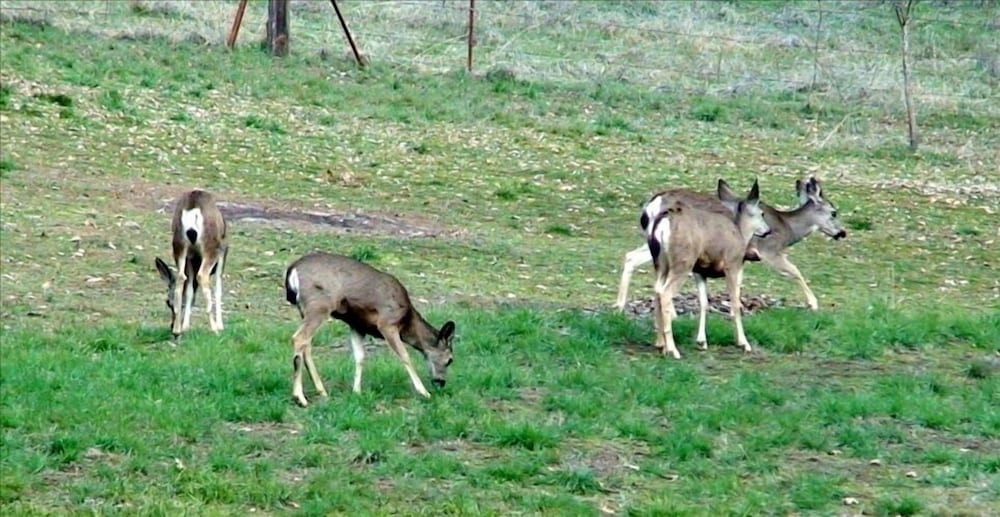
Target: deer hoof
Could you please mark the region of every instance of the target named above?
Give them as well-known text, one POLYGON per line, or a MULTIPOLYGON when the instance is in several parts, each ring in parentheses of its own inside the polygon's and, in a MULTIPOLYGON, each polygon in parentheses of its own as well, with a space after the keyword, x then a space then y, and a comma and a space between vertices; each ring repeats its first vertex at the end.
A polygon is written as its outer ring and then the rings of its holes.
POLYGON ((700 350, 707 351, 708 349, 708 347, 707 342, 699 342, 698 341, 697 346, 700 350))
POLYGON ((304 396, 297 395, 293 395, 293 399, 295 403, 299 406, 304 408, 308 406, 308 402, 304 396))

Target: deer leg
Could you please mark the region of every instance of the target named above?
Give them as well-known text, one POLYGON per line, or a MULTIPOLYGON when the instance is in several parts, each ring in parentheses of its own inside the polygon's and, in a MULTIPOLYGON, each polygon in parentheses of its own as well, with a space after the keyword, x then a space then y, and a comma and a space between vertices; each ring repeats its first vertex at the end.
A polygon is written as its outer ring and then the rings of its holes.
POLYGON ((658 294, 655 294, 653 301, 653 311, 655 326, 655 340, 654 347, 660 350, 661 353, 665 353, 666 344, 663 339, 662 329, 664 324, 660 298, 658 294))
POLYGON ((363 363, 365 357, 364 342, 364 336, 361 334, 351 330, 351 346, 355 363, 355 371, 353 385, 353 389, 354 393, 360 394, 361 390, 361 386, 363 363))
POLYGON ((766 254, 761 254, 761 260, 776 270, 784 276, 793 278, 797 281, 804 292, 806 297, 808 308, 813 311, 818 310, 818 300, 807 284, 803 276, 796 266, 789 261, 785 255, 780 254, 776 255, 766 254))
POLYGON ((210 274, 212 261, 207 260, 203 260, 201 267, 197 273, 198 281, 201 290, 203 291, 206 304, 206 311, 208 316, 210 328, 213 332, 217 333, 221 330, 218 326, 214 316, 214 304, 210 274))
POLYGON ((304 349, 305 366, 309 373, 312 382, 317 391, 320 396, 326 398, 328 394, 313 360, 311 341, 304 349))
POLYGON ((215 293, 215 303, 214 307, 215 311, 215 316, 217 327, 220 331, 224 329, 222 314, 222 277, 226 256, 224 252, 218 259, 215 269, 215 283, 214 287, 215 293))
POLYGON ((625 257, 618 295, 615 307, 623 311, 627 302, 627 296, 632 275, 635 269, 644 264, 652 261, 652 257, 646 244, 627 253, 625 257))
POLYGON ((190 323, 190 314, 193 301, 193 285, 189 285, 190 276, 187 273, 187 250, 185 249, 176 259, 177 273, 177 277, 175 286, 174 299, 177 305, 176 309, 183 311, 181 318, 176 318, 172 330, 173 335, 178 335, 182 332, 188 330, 190 323))
POLYGON ((402 341, 399 335, 398 330, 392 327, 387 327, 379 326, 378 329, 394 352, 395 352, 402 362, 407 372, 416 391, 425 398, 430 398, 430 395, 424 386, 413 366, 405 345, 402 341))
POLYGON ((194 276, 188 275, 183 285, 184 289, 183 293, 183 319, 181 329, 185 331, 189 330, 191 322, 191 317, 194 299, 195 297, 194 280, 194 276))
POLYGON ((699 315, 699 325, 696 338, 697 346, 702 350, 707 350, 706 325, 708 302, 706 278, 697 274, 693 274, 697 286, 698 296, 700 310, 699 315))
POLYGON ((745 335, 741 317, 742 307, 740 295, 742 279, 742 267, 726 272, 726 278, 730 294, 731 313, 736 331, 736 340, 738 345, 743 348, 745 352, 751 352, 752 349, 745 335))
POLYGON ((311 343, 312 337, 328 316, 323 312, 311 312, 306 315, 302 324, 292 337, 294 350, 293 363, 293 399, 302 407, 308 406, 308 402, 303 392, 301 369, 308 369, 314 384, 322 397, 327 395, 311 357, 311 343))
POLYGON ((672 269, 666 275, 665 281, 657 280, 655 288, 660 301, 661 316, 663 325, 660 331, 665 346, 661 350, 664 355, 669 353, 676 359, 680 359, 680 354, 674 341, 672 330, 672 320, 675 313, 673 303, 673 298, 687 277, 687 273, 682 273, 678 274, 677 271, 682 271, 685 269, 672 269))

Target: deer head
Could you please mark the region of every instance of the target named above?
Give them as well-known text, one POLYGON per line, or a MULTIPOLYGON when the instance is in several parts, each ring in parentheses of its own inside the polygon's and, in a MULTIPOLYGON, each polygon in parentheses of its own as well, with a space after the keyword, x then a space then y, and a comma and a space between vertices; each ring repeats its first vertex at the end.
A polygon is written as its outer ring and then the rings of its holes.
POLYGON ((819 230, 835 240, 846 238, 847 232, 837 218, 838 212, 835 206, 826 199, 823 195, 820 181, 811 176, 807 181, 796 180, 796 190, 799 200, 800 206, 804 206, 809 203, 813 203, 812 212, 814 216, 813 222, 819 230))
POLYGON ((455 324, 451 321, 446 322, 437 334, 432 344, 425 344, 423 348, 423 352, 428 362, 432 379, 432 383, 439 387, 444 387, 446 383, 447 368, 453 363, 452 340, 455 329, 455 324))
POLYGON ((171 312, 171 329, 174 329, 181 303, 180 300, 175 300, 177 277, 167 264, 160 258, 156 256, 155 265, 160 277, 167 283, 167 289, 166 304, 171 312))
MULTIPOLYGON (((737 208, 736 213, 746 220, 753 232, 753 236, 764 237, 769 234, 771 230, 764 218, 764 213, 760 206, 758 182, 756 178, 745 200, 737 202, 737 208)), ((721 200, 721 189, 724 183, 720 178, 719 183, 721 200)))

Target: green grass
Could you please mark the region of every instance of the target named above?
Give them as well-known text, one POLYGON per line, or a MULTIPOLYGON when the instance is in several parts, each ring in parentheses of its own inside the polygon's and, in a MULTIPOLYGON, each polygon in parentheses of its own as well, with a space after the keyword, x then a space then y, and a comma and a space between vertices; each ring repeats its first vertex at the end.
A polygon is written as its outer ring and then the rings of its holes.
MULTIPOLYGON (((999 337, 995 322, 973 316, 964 324, 979 330, 959 340, 942 334, 929 338, 920 352, 896 344, 892 337, 875 336, 876 360, 836 359, 839 349, 774 356, 765 361, 741 358, 733 347, 718 347, 680 363, 665 361, 632 341, 647 326, 615 315, 549 314, 524 310, 452 309, 448 315, 468 325, 455 350, 462 350, 447 387, 427 402, 415 398, 398 362, 381 347, 370 357, 362 396, 349 393, 351 369, 342 326, 322 337, 339 347, 318 346, 317 359, 332 396, 304 411, 289 404, 288 338, 295 319, 269 325, 234 317, 221 338, 197 329, 172 347, 166 327, 119 324, 47 333, 26 329, 7 333, 3 353, 4 500, 15 510, 85 506, 101 512, 123 502, 143 511, 165 504, 275 509, 295 503, 327 512, 382 508, 405 511, 410 497, 442 496, 452 502, 466 494, 500 512, 508 502, 490 496, 515 488, 520 497, 570 494, 569 500, 545 504, 592 503, 610 493, 631 492, 636 511, 653 503, 649 497, 667 489, 686 502, 712 496, 714 508, 737 509, 767 493, 770 508, 813 510, 834 508, 842 496, 877 497, 876 510, 912 508, 913 498, 889 502, 879 489, 912 468, 928 475, 958 468, 971 480, 997 471, 1000 424, 993 407, 998 378, 969 379, 959 367, 964 358, 988 352, 999 337), (321 496, 323 488, 349 484, 372 487, 345 499, 321 496), (918 442, 941 444, 935 456, 915 457, 911 436, 918 442), (408 495, 373 491, 377 484, 401 482, 405 475, 408 495), (746 493, 730 493, 722 487, 742 477, 746 493), (453 487, 441 495, 441 482, 453 487), (64 479, 56 489, 47 482, 64 479), (882 467, 867 465, 878 457, 882 467)), ((850 340, 851 330, 845 322, 799 337, 817 347, 850 340)), ((905 485, 925 500, 934 496, 925 482, 917 478, 905 485)), ((990 496, 960 483, 955 494, 990 496)), ((766 313, 752 320, 757 325, 780 325, 766 313)), ((902 318, 916 325, 926 317, 916 313, 902 318)))
MULTIPOLYGON (((1000 384, 995 211, 998 105, 979 102, 992 83, 984 72, 964 73, 959 56, 989 49, 974 23, 996 11, 919 7, 919 15, 974 24, 926 23, 914 35, 923 92, 964 92, 969 102, 923 98, 924 145, 917 155, 906 150, 897 94, 868 55, 847 53, 823 70, 828 89, 803 90, 752 79, 803 59, 799 51, 730 40, 721 78, 695 79, 671 71, 700 69, 718 42, 680 38, 672 47, 633 26, 743 37, 747 26, 762 38, 812 20, 798 5, 766 3, 664 4, 659 2, 521 3, 484 3, 477 59, 483 70, 468 75, 447 48, 361 40, 372 65, 363 71, 336 56, 343 43, 325 4, 295 3, 293 55, 274 61, 243 38, 233 53, 219 45, 233 6, 149 2, 73 4, 92 16, 71 16, 43 2, 8 2, 41 11, 4 10, 0 27, 2 143, 1 178, 0 502, 6 513, 197 514, 482 514, 651 515, 674 514, 985 514, 1000 503, 1000 384), (774 296, 786 305, 744 319, 755 354, 737 353, 729 321, 710 315, 707 353, 694 348, 695 320, 682 316, 674 326, 683 360, 666 360, 652 350, 652 321, 610 312, 623 254, 640 243, 635 215, 653 190, 677 185, 709 191, 718 176, 740 186, 759 177, 766 201, 786 208, 794 203, 794 180, 817 173, 851 233, 846 241, 810 237, 789 253, 821 301, 819 313, 805 312, 799 287, 762 266, 747 266, 743 291, 774 296), (457 321, 456 357, 447 387, 425 401, 415 395, 399 362, 379 343, 368 354, 362 395, 353 395, 346 327, 334 321, 317 333, 315 355, 331 396, 302 409, 290 403, 291 339, 299 314, 283 300, 282 275, 290 261, 315 248, 344 253, 397 274, 431 322, 457 321), (192 185, 211 189, 223 200, 286 212, 339 214, 347 229, 290 220, 230 220, 232 247, 225 282, 226 331, 212 336, 201 311, 194 315, 194 330, 172 345, 153 257, 169 255, 168 201, 192 185), (595 66, 596 48, 632 63, 656 63, 661 71, 595 66), (552 53, 554 44, 567 63, 553 68, 532 54, 552 53), (385 57, 428 59, 427 67, 395 66, 385 57), (525 20, 545 20, 544 27, 525 31, 525 20)), ((345 3, 353 29, 375 33, 460 34, 464 24, 432 5, 345 3)), ((886 48, 894 19, 867 7, 823 18, 831 47, 886 48)), ((650 296, 648 272, 634 280, 633 298, 650 296)), ((262 19, 262 4, 253 4, 247 19, 262 19)))

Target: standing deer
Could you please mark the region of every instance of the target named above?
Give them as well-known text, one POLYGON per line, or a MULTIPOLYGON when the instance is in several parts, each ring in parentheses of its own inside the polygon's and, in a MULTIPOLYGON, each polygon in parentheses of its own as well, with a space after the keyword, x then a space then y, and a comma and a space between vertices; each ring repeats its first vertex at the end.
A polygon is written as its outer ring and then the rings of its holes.
POLYGON ((314 386, 323 398, 327 393, 312 358, 312 338, 321 325, 330 317, 346 322, 352 331, 350 341, 355 363, 353 391, 360 394, 363 362, 365 356, 364 337, 368 335, 385 341, 401 360, 416 391, 424 397, 430 397, 413 366, 405 344, 409 344, 424 355, 428 363, 433 383, 441 388, 445 385, 447 368, 452 364, 453 358, 451 341, 455 330, 455 323, 449 320, 438 331, 424 319, 412 304, 406 289, 395 277, 349 257, 328 253, 316 252, 301 257, 288 267, 285 277, 286 300, 298 308, 304 321, 292 337, 294 349, 293 365, 294 371, 293 398, 302 407, 309 405, 302 388, 302 366, 308 371, 314 386))
POLYGON ((202 190, 195 189, 184 194, 177 200, 172 219, 172 252, 177 271, 176 275, 164 261, 157 257, 155 262, 158 272, 168 286, 166 305, 171 309, 171 332, 175 338, 189 329, 193 302, 199 288, 203 291, 211 330, 216 333, 223 331, 222 306, 222 278, 228 250, 226 223, 211 194, 202 190), (209 280, 215 275, 214 296, 209 280), (183 314, 179 314, 183 306, 183 314))
MULTIPOLYGON (((823 195, 820 181, 812 177, 804 182, 796 180, 796 190, 800 205, 795 209, 787 211, 778 210, 764 203, 760 203, 766 221, 772 231, 767 237, 753 239, 748 247, 746 260, 764 262, 784 275, 796 279, 805 293, 808 306, 811 310, 818 310, 818 302, 801 273, 787 258, 787 249, 818 229, 835 240, 846 237, 847 233, 837 218, 837 210, 823 195)), ((717 198, 709 195, 679 189, 657 193, 646 206, 651 209, 658 198, 665 195, 682 199, 688 204, 698 208, 724 214, 724 210, 734 211, 739 199, 721 178, 717 190, 717 198)), ((627 253, 625 257, 618 295, 615 307, 624 310, 632 274, 637 267, 652 261, 647 245, 643 245, 627 253)), ((646 210, 643 216, 647 221, 656 215, 648 215, 646 210)))
POLYGON ((707 312, 707 299, 706 278, 725 276, 730 296, 731 312, 736 331, 736 343, 748 352, 752 349, 744 333, 741 317, 740 290, 744 257, 750 241, 754 236, 765 236, 770 232, 759 204, 759 186, 755 180, 745 201, 736 202, 735 215, 701 209, 685 201, 685 196, 660 196, 653 206, 647 206, 640 221, 645 226, 649 253, 653 257, 656 273, 655 290, 657 295, 654 313, 656 321, 656 346, 664 354, 670 353, 674 358, 680 358, 672 333, 672 320, 674 316, 673 298, 689 274, 694 274, 698 287, 701 312, 698 343, 702 349, 707 348, 704 332, 704 324, 707 312))

